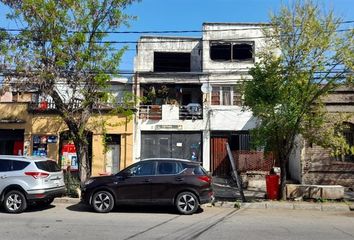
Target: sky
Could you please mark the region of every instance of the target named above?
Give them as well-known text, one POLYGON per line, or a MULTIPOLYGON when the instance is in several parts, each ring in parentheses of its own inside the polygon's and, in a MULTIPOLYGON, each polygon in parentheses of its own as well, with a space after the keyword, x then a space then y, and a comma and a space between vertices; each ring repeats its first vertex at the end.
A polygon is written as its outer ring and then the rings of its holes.
MULTIPOLYGON (((282 3, 287 4, 293 0, 142 0, 134 3, 125 10, 126 14, 137 16, 137 20, 130 23, 132 25, 128 29, 124 27, 118 30, 139 31, 152 31, 175 30, 201 30, 203 22, 267 22, 269 18, 269 14, 278 10, 282 3)), ((345 20, 354 20, 354 0, 317 0, 320 5, 322 5, 327 9, 333 8, 337 16, 341 17, 345 20)), ((120 67, 122 71, 133 71, 133 60, 135 53, 135 44, 128 44, 129 49, 123 57, 120 67)), ((137 41, 141 34, 114 34, 109 38, 118 41, 137 41)), ((5 18, 5 14, 6 10, 0 4, 0 27, 15 27, 8 22, 5 18)), ((183 36, 201 36, 201 33, 184 33, 183 36)), ((124 46, 117 44, 117 48, 124 46)))

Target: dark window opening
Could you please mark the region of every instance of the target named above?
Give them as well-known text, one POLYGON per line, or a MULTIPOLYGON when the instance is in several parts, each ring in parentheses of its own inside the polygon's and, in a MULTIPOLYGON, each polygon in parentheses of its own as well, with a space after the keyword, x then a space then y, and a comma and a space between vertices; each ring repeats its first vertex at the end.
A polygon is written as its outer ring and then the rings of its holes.
POLYGON ((212 60, 221 61, 253 61, 254 43, 235 43, 229 42, 231 43, 211 43, 210 48, 210 57, 212 60))
POLYGON ((191 54, 189 53, 183 53, 163 52, 154 52, 154 71, 157 72, 190 72, 191 70, 191 54))
POLYGON ((210 56, 212 60, 231 60, 231 44, 212 44, 210 47, 210 56))
POLYGON ((231 135, 230 142, 229 140, 230 146, 230 147, 232 150, 241 151, 250 151, 251 149, 251 142, 250 133, 246 131, 240 131, 235 134, 231 135))
POLYGON ((121 141, 120 135, 116 134, 108 134, 107 133, 106 138, 105 140, 107 145, 120 145, 120 139, 121 141))
POLYGON ((234 45, 233 46, 233 59, 236 60, 242 61, 251 60, 253 59, 253 46, 250 44, 236 44, 234 45))

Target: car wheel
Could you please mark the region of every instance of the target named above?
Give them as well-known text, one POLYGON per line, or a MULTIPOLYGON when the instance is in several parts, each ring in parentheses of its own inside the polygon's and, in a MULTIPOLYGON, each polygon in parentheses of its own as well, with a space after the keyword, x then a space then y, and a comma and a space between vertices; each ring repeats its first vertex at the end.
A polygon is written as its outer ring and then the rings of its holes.
POLYGON ((96 212, 103 213, 107 213, 111 211, 113 209, 114 205, 114 199, 111 193, 107 191, 98 191, 93 195, 92 202, 92 206, 96 212))
POLYGON ((20 213, 24 211, 27 207, 27 202, 25 197, 23 193, 17 190, 12 190, 6 194, 4 199, 3 206, 6 212, 11 213, 20 213))
POLYGON ((197 199, 196 195, 190 192, 182 192, 177 196, 175 204, 177 209, 181 214, 188 215, 195 213, 198 210, 199 206, 198 197, 197 199))

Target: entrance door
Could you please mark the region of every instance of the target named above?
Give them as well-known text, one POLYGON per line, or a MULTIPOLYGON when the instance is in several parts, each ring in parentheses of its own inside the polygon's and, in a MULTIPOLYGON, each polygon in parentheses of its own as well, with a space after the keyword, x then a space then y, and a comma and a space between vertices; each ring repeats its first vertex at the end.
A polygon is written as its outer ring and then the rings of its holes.
POLYGON ((120 168, 120 146, 116 144, 112 145, 107 145, 106 159, 106 163, 105 172, 108 173, 115 174, 119 172, 120 168))
POLYGON ((0 129, 0 155, 21 155, 23 154, 24 134, 24 130, 20 129, 18 129, 14 130, 0 129))
POLYGON ((230 173, 231 169, 229 159, 226 148, 226 143, 228 142, 228 138, 226 137, 212 137, 211 140, 211 168, 213 175, 222 176, 228 176, 230 173))

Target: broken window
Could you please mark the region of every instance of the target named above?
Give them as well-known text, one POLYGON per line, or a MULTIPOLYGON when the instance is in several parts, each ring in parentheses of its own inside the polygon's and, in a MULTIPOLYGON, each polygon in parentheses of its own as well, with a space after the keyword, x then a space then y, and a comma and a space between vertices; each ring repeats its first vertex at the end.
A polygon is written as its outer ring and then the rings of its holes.
POLYGON ((231 60, 231 44, 229 43, 212 43, 210 47, 210 56, 212 60, 231 60))
POLYGON ((240 44, 234 44, 233 47, 233 58, 234 60, 243 61, 252 60, 253 58, 253 45, 251 44, 244 43, 240 44))
POLYGON ((154 52, 154 71, 157 72, 190 72, 191 70, 191 53, 169 52, 154 52))
POLYGON ((212 42, 210 45, 210 57, 212 60, 219 61, 253 61, 254 44, 253 42, 245 43, 239 43, 231 42, 227 43, 223 42, 222 43, 218 42, 212 42))

